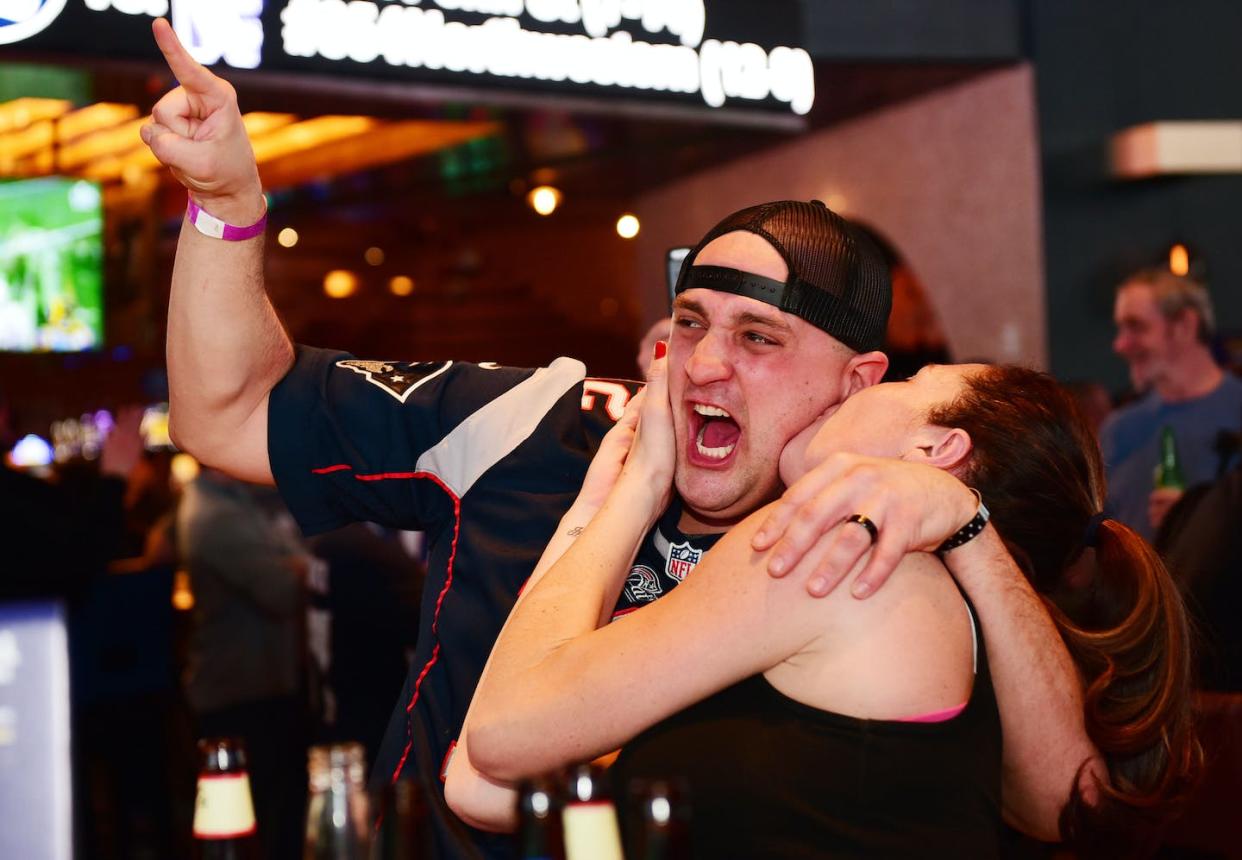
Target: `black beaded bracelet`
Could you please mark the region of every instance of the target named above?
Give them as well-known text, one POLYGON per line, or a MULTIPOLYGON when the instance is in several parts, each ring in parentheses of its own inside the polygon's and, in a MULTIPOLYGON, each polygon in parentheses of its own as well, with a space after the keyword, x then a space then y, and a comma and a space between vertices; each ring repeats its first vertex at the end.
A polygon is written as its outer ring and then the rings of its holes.
POLYGON ((978 508, 976 514, 961 528, 942 543, 936 550, 937 554, 942 555, 970 541, 983 531, 990 518, 990 514, 983 502, 980 494, 975 488, 970 488, 978 501, 978 508))

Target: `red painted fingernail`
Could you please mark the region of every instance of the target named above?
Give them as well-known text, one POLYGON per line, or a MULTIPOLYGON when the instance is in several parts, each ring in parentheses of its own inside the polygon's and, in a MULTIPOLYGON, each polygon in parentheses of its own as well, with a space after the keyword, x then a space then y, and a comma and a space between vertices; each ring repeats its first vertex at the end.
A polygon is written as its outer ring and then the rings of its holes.
POLYGON ((654 352, 654 358, 657 360, 664 357, 667 351, 667 342, 660 340, 655 343, 654 352))

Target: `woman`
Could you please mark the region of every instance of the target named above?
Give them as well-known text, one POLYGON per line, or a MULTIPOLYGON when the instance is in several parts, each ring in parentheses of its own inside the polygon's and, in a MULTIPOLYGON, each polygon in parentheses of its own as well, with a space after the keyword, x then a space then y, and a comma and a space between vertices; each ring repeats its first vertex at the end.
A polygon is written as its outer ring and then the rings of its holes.
MULTIPOLYGON (((490 778, 511 779, 626 746, 617 765, 620 776, 681 775, 690 782, 695 806, 695 846, 702 856, 801 856, 823 854, 989 856, 998 852, 1000 749, 999 720, 975 620, 936 556, 907 554, 886 587, 865 602, 853 601, 842 587, 822 601, 804 600, 799 578, 772 581, 750 540, 765 516, 761 510, 729 532, 673 594, 604 628, 639 540, 667 503, 673 466, 662 368, 646 393, 639 433, 605 502, 571 510, 565 521, 595 514, 575 544, 549 547, 546 562, 564 551, 515 611, 500 638, 468 719, 469 759, 490 778)), ((976 366, 926 368, 908 382, 880 385, 855 394, 787 447, 781 466, 786 485, 833 451, 907 459, 950 471, 982 495, 1011 551, 1049 607, 1086 682, 1086 729, 1108 764, 1109 781, 1080 780, 1062 815, 1062 835, 1088 848, 1098 838, 1115 854, 1122 838, 1147 835, 1134 824, 1157 820, 1192 778, 1199 753, 1190 724, 1186 627, 1177 593, 1156 557, 1128 528, 1097 516, 1104 493, 1097 448, 1070 401, 1050 378, 1030 370, 976 366)), ((623 457, 625 428, 601 452, 599 474, 623 457)), ((813 570, 823 556, 823 540, 800 564, 813 570)), ((449 802, 469 811, 450 773, 449 802)))

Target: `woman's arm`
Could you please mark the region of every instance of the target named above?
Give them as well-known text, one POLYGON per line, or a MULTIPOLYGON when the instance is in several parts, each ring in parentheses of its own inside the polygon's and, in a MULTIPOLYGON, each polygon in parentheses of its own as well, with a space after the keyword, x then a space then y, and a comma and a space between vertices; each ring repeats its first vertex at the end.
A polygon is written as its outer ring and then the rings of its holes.
MULTIPOLYGON (((623 417, 605 436, 587 474, 581 491, 568 512, 564 515, 518 599, 515 608, 574 542, 601 507, 615 484, 632 443, 644 394, 640 392, 629 404, 623 417)), ((488 778, 476 768, 470 758, 469 735, 474 707, 473 701, 465 717, 445 775, 445 797, 450 808, 467 823, 476 828, 491 831, 512 831, 516 825, 516 791, 508 782, 488 778)), ((489 676, 492 661, 490 657, 478 681, 480 688, 489 676)))

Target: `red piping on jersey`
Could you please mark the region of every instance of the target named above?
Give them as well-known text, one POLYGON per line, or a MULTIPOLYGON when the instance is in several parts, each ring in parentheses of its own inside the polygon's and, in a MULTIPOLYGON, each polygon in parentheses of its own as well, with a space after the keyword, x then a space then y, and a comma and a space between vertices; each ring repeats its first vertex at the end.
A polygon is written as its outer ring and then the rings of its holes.
POLYGON ((311 470, 312 474, 320 475, 345 470, 351 470, 352 466, 348 464, 338 464, 331 466, 313 469, 311 470))
MULTIPOLYGON (((432 626, 432 635, 438 635, 438 619, 442 604, 452 584, 454 563, 457 551, 461 520, 461 501, 454 491, 438 476, 433 473, 421 471, 353 475, 356 479, 362 481, 420 479, 430 480, 443 490, 453 503, 454 526, 445 582, 437 599, 432 626)), ((437 641, 430 658, 419 673, 406 709, 407 715, 413 710, 419 697, 422 682, 438 659, 441 644, 437 641)), ((407 719, 407 742, 391 779, 393 785, 397 782, 412 747, 412 737, 407 719)), ((352 468, 346 464, 313 471, 318 474, 352 468)))
POLYGON ((443 784, 447 779, 447 770, 451 759, 454 753, 458 741, 455 739, 450 743, 441 765, 440 774, 440 780, 443 784))

